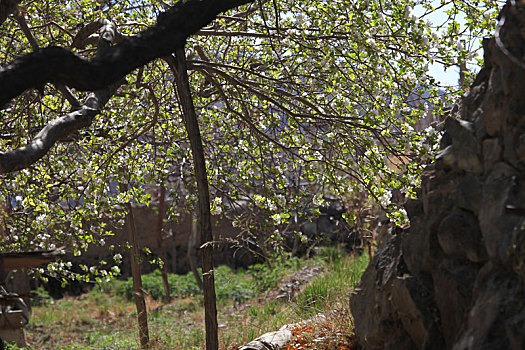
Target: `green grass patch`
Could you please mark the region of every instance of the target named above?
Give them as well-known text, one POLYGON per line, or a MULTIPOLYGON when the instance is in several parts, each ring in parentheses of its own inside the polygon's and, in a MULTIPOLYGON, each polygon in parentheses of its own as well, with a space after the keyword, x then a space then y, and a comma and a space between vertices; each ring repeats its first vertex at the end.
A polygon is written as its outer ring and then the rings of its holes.
MULTIPOLYGON (((230 350, 242 345, 267 332, 276 330, 286 324, 294 323, 320 312, 327 312, 335 308, 348 307, 348 296, 359 279, 368 261, 367 256, 353 257, 336 248, 325 248, 318 251, 316 258, 310 260, 288 259, 276 259, 269 265, 255 265, 246 270, 233 271, 224 265, 215 269, 220 345, 220 349, 230 350), (289 302, 265 299, 265 293, 275 287, 287 275, 308 265, 324 265, 325 273, 318 276, 289 302)), ((107 283, 80 297, 51 300, 42 292, 41 305, 33 307, 33 314, 26 333, 32 346, 26 349, 125 349, 138 347, 138 336, 135 305, 132 299, 132 281, 129 279, 107 283)), ((160 271, 143 276, 144 288, 148 295, 147 300, 150 335, 150 349, 203 349, 205 341, 203 299, 192 274, 182 275, 169 274, 170 286, 174 298, 170 304, 162 304, 163 286, 160 271)), ((346 320, 345 327, 351 323, 346 320)), ((8 349, 17 349, 11 345, 8 349)))
POLYGON ((324 274, 317 277, 295 298, 296 309, 295 311, 304 317, 310 317, 320 312, 325 311, 327 307, 332 307, 336 303, 340 303, 342 297, 347 303, 351 291, 359 281, 367 265, 369 260, 366 254, 354 257, 344 257, 337 252, 331 252, 326 266, 327 270, 324 274))
MULTIPOLYGON (((226 266, 219 266, 215 268, 216 293, 218 302, 230 301, 241 302, 252 298, 258 294, 276 286, 279 281, 287 274, 299 269, 304 265, 303 261, 297 258, 275 259, 270 267, 266 264, 258 264, 251 266, 247 271, 240 269, 235 271, 226 266)), ((171 296, 177 298, 193 297, 202 294, 192 273, 190 272, 184 275, 168 274, 168 278, 171 296)), ((157 270, 152 273, 143 275, 142 280, 143 289, 145 293, 155 300, 161 300, 164 294, 164 290, 161 271, 157 270)), ((113 280, 96 287, 95 290, 106 292, 133 300, 133 281, 131 277, 126 280, 113 280)))

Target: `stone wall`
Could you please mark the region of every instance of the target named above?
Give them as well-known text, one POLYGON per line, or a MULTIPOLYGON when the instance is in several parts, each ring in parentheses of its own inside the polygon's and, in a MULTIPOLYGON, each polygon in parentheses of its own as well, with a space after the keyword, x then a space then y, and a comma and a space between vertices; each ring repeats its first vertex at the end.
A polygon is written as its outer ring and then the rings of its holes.
MULTIPOLYGON (((350 251, 361 244, 359 233, 356 229, 350 226, 342 216, 344 209, 341 203, 335 201, 328 206, 319 208, 321 214, 317 217, 308 217, 300 220, 296 227, 309 239, 304 243, 291 231, 285 236, 284 249, 291 251, 296 246, 295 254, 300 256, 317 244, 333 244, 344 243, 350 251)), ((255 239, 248 239, 242 228, 233 226, 229 215, 224 216, 212 216, 212 228, 215 242, 214 247, 214 260, 217 265, 227 265, 232 268, 246 268, 254 264, 263 262, 264 251, 260 249, 255 239)), ((187 256, 189 239, 192 229, 192 214, 182 214, 177 222, 164 222, 162 245, 166 256, 168 272, 183 274, 190 271, 189 260, 187 256)), ((66 258, 76 264, 97 265, 102 260, 109 262, 113 261, 113 256, 118 253, 123 256, 123 263, 121 267, 122 275, 126 277, 130 276, 129 253, 125 246, 128 239, 127 228, 119 229, 112 228, 113 236, 105 237, 105 246, 90 245, 87 251, 80 256, 76 257, 71 254, 66 258), (115 245, 115 250, 109 247, 115 245)), ((133 206, 133 211, 139 248, 146 248, 151 251, 151 255, 143 254, 142 273, 148 273, 158 268, 157 264, 149 264, 148 261, 160 256, 160 250, 157 243, 157 209, 153 205, 147 206, 133 206)), ((200 266, 200 256, 196 264, 200 266)), ((109 227, 116 226, 108 222, 109 227)))
POLYGON ((410 228, 390 238, 388 242, 372 260, 350 302, 355 321, 357 341, 365 349, 525 349, 525 63, 520 63, 525 53, 525 6, 520 2, 513 6, 506 5, 499 16, 505 21, 499 35, 502 46, 494 38, 484 40, 485 64, 461 104, 459 119, 450 116, 444 123, 445 133, 437 161, 426 168, 417 200, 408 201, 405 206, 412 224, 410 228))
MULTIPOLYGON (((186 274, 190 269, 188 255, 188 242, 192 228, 192 215, 184 214, 179 219, 179 223, 171 222, 164 225, 162 245, 166 255, 168 272, 186 274)), ((214 257, 217 264, 224 264, 234 267, 245 267, 256 262, 256 258, 245 249, 228 242, 237 240, 241 234, 240 229, 233 227, 231 221, 226 218, 214 216, 212 220, 212 227, 217 244, 214 250, 214 257)), ((157 212, 153 207, 134 206, 133 211, 137 235, 137 241, 143 257, 142 272, 147 274, 158 268, 158 265, 147 263, 160 255, 157 240, 157 212), (150 250, 151 254, 145 254, 143 248, 150 250)), ((123 256, 121 271, 123 276, 130 276, 129 252, 125 245, 128 240, 128 233, 126 228, 122 229, 113 229, 113 236, 107 237, 105 246, 90 245, 87 251, 78 257, 71 256, 67 258, 76 264, 97 265, 101 259, 112 263, 114 254, 119 253, 123 256), (109 249, 111 245, 115 246, 114 250, 109 249)), ((200 267, 200 257, 197 261, 200 267)))

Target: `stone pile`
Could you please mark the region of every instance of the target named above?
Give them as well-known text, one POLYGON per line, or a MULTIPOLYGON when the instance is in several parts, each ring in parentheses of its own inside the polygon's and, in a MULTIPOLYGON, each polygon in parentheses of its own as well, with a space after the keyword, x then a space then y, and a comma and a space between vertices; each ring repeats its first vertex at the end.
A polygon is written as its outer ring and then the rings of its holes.
POLYGON ((525 7, 520 1, 505 6, 500 15, 500 25, 494 38, 484 40, 485 64, 461 104, 460 118, 450 117, 445 121, 441 150, 435 163, 426 168, 417 200, 411 200, 405 204, 412 226, 392 237, 371 262, 363 276, 359 286, 349 300, 355 321, 357 341, 366 349, 525 349, 525 29, 525 7))

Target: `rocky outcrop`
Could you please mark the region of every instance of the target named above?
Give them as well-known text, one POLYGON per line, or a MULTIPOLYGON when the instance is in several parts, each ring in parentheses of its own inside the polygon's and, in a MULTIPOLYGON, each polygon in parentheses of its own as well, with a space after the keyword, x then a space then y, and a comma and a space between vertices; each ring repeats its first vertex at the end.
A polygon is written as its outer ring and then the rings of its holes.
POLYGON ((350 302, 355 322, 357 340, 364 349, 525 349, 525 63, 521 63, 525 53, 525 6, 519 1, 512 6, 507 4, 500 15, 504 24, 495 39, 486 39, 483 44, 485 52, 485 65, 462 102, 460 118, 449 117, 444 124, 445 134, 442 140, 441 150, 434 164, 426 168, 417 200, 408 201, 405 206, 412 224, 410 228, 390 238, 386 245, 372 260, 350 302))

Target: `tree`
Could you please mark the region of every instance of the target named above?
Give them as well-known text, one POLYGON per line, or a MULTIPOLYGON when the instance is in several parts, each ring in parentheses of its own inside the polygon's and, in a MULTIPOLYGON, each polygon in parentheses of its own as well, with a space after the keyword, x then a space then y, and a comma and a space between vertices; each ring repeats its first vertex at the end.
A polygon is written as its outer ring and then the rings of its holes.
MULTIPOLYGON (((432 146, 440 137, 432 128, 422 131, 413 129, 417 121, 432 107, 436 116, 463 91, 452 89, 444 95, 428 72, 428 63, 441 62, 449 67, 474 60, 472 44, 495 25, 492 20, 497 2, 355 1, 312 1, 186 0, 171 6, 159 1, 101 2, 62 1, 52 8, 45 4, 0 0, 0 52, 4 67, 0 73, 1 137, 0 171, 5 174, 1 191, 7 205, 3 246, 6 251, 66 244, 79 255, 88 244, 102 244, 115 218, 125 219, 118 203, 150 203, 146 185, 167 184, 172 215, 196 204, 197 193, 190 150, 169 62, 174 52, 187 46, 187 64, 195 111, 200 121, 213 211, 217 213, 243 200, 267 222, 258 227, 246 214, 235 222, 265 241, 277 242, 292 217, 312 203, 321 203, 324 190, 342 195, 365 190, 389 208, 390 189, 397 188, 411 195, 424 163, 432 157, 432 146), (97 55, 97 31, 114 25, 115 30, 101 37, 120 43, 97 55), (449 11, 443 25, 426 23, 426 18, 441 7, 449 11), (128 192, 120 194, 115 185, 122 181, 129 184, 128 192)), ((84 267, 89 274, 74 273, 61 264, 51 266, 72 279, 105 278, 119 268, 108 262, 98 267, 84 267)))

